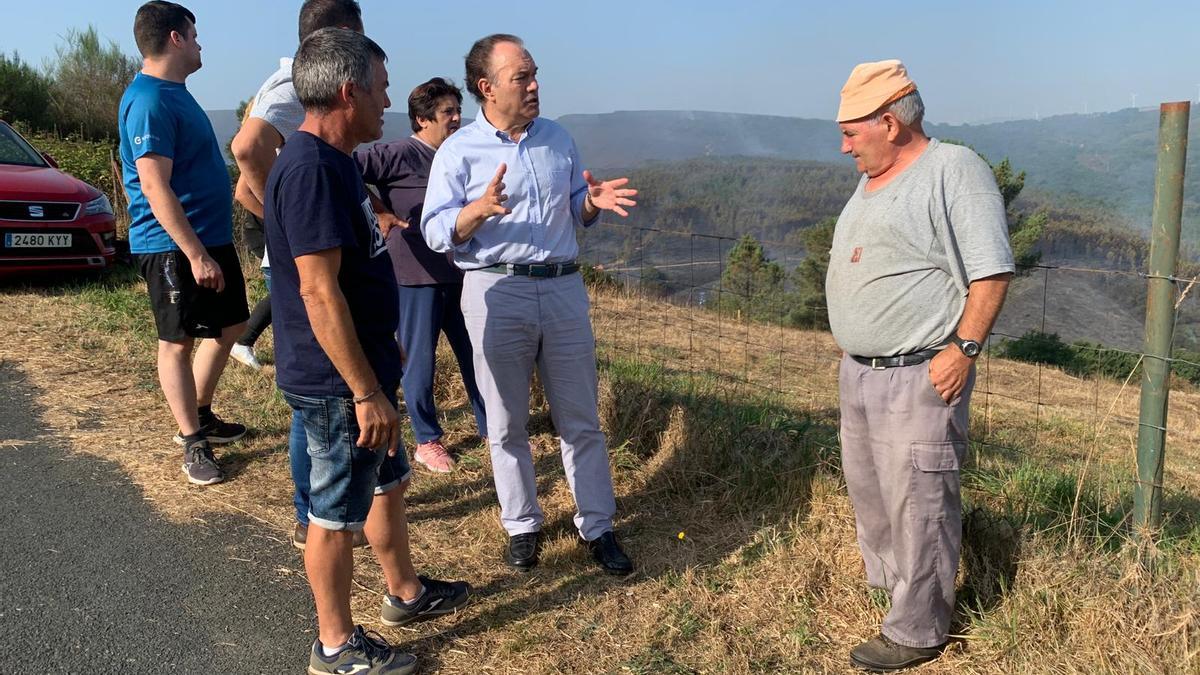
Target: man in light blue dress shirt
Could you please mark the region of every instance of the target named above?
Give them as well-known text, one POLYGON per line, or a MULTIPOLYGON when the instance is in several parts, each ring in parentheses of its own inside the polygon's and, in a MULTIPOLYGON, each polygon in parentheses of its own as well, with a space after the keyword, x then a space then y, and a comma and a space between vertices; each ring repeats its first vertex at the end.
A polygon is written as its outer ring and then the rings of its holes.
POLYGON ((540 117, 537 66, 519 38, 501 33, 477 40, 466 58, 466 86, 481 106, 479 118, 444 141, 432 164, 421 230, 433 251, 453 251, 455 264, 466 271, 461 305, 473 347, 477 383, 488 411, 488 435, 502 523, 510 538, 504 561, 523 572, 536 566, 544 515, 537 501, 535 473, 527 429, 531 376, 536 365, 558 433, 567 480, 578 507, 574 523, 598 564, 611 574, 629 574, 634 568, 612 533, 615 502, 606 444, 598 419, 595 345, 588 312, 588 297, 576 261, 578 246, 573 228, 593 224, 604 209, 625 217, 636 193, 625 178, 602 182, 583 169, 573 138, 557 123, 540 117))

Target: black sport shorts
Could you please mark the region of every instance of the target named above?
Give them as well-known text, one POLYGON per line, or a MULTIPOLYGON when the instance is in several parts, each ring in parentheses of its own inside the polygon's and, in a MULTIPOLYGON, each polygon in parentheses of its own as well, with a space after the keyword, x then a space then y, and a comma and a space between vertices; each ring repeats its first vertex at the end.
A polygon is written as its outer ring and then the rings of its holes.
POLYGON ((206 249, 222 270, 225 285, 222 292, 197 286, 188 258, 180 251, 137 255, 136 259, 141 275, 146 281, 159 339, 171 342, 181 342, 191 338, 219 338, 223 329, 246 321, 249 315, 244 280, 235 247, 231 244, 206 249))

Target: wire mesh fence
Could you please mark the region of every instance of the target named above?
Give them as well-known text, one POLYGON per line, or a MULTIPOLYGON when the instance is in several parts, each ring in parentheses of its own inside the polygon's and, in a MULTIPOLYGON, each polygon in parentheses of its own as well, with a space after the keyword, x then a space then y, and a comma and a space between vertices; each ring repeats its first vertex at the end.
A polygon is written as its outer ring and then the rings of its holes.
MULTIPOLYGON (((978 363, 971 418, 973 484, 982 492, 1012 490, 1012 481, 1028 483, 1021 490, 1045 491, 1041 503, 1054 502, 1075 522, 1081 512, 1120 528, 1126 502, 1136 480, 1136 445, 1141 364, 1148 358, 1135 344, 1106 345, 1083 340, 1063 341, 1057 335, 1087 335, 1089 327, 1123 325, 1125 335, 1140 335, 1147 274, 1132 270, 1041 264, 1020 270, 1023 301, 1002 317, 978 363), (1127 304, 1083 302, 1096 282, 1095 276, 1127 304)), ((837 370, 841 354, 830 334, 812 321, 812 313, 824 313, 824 306, 810 306, 811 314, 795 313, 799 290, 793 273, 806 256, 796 241, 758 241, 780 273, 730 275, 740 240, 715 234, 601 223, 583 235, 580 257, 592 266, 593 314, 600 360, 629 362, 737 397, 761 397, 781 403, 798 414, 828 420, 812 432, 807 441, 836 452, 837 370)), ((1200 411, 1200 356, 1184 352, 1171 359, 1175 368, 1167 437, 1167 503, 1182 507, 1196 503, 1191 490, 1200 471, 1200 429, 1195 422, 1200 411)), ((1189 295, 1191 280, 1179 279, 1177 310, 1189 295)))

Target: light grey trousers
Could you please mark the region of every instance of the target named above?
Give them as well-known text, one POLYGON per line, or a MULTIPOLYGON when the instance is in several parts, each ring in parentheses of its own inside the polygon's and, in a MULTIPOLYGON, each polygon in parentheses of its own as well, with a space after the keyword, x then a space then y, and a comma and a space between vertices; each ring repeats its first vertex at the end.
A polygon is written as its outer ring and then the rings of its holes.
POLYGON ((611 529, 616 508, 606 442, 599 423, 595 343, 588 312, 589 301, 581 275, 573 274, 555 278, 534 278, 473 271, 465 275, 461 306, 474 353, 476 380, 487 411, 488 438, 503 528, 511 535, 539 531, 545 518, 537 500, 537 487, 527 428, 532 371, 536 365, 560 440, 564 471, 578 510, 573 520, 582 537, 591 541, 611 529))
POLYGON ((875 370, 844 355, 839 370, 842 464, 856 518, 857 536, 870 585, 891 592, 891 608, 883 622, 882 633, 899 644, 915 647, 931 647, 945 643, 954 609, 955 585, 961 541, 960 467, 967 449, 968 407, 975 376, 973 365, 964 393, 947 405, 933 387, 927 364, 875 370))

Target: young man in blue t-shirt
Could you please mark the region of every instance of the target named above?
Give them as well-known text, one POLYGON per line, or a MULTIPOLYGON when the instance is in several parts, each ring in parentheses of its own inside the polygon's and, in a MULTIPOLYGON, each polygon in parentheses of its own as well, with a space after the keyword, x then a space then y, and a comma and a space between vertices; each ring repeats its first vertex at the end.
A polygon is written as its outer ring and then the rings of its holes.
POLYGON ((193 13, 176 3, 154 0, 139 7, 134 24, 135 39, 144 59, 143 69, 128 87, 120 103, 118 121, 124 185, 130 201, 130 245, 147 285, 158 334, 158 371, 162 389, 180 430, 174 440, 184 447, 183 470, 192 484, 208 485, 224 480, 209 444, 231 442, 244 436, 246 427, 221 420, 211 410, 212 397, 231 350, 248 316, 244 283, 232 235, 232 198, 230 177, 209 119, 185 87, 186 78, 202 66, 193 13), (202 342, 190 362, 196 338, 211 338, 202 342))

